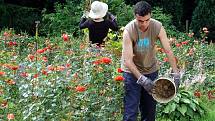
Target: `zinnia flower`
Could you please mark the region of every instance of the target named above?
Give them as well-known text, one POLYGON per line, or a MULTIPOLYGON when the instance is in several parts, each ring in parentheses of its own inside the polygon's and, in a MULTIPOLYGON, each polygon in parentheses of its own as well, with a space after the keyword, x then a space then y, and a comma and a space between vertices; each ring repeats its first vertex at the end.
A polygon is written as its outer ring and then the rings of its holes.
POLYGON ((0 72, 0 76, 4 76, 5 74, 5 72, 1 71, 0 72))
POLYGON ((86 89, 86 87, 78 85, 75 90, 78 92, 84 92, 86 89))
POLYGON ((14 114, 10 113, 12 114, 8 114, 7 116, 8 120, 13 120, 15 118, 14 114))
POLYGON ((117 71, 118 73, 122 73, 124 71, 120 68, 118 68, 117 71))
POLYGON ((102 57, 104 58, 101 58, 102 63, 108 64, 111 63, 111 59, 107 57, 102 57))
POLYGON ((124 79, 124 77, 122 76, 116 76, 115 79, 115 81, 123 81, 124 79))

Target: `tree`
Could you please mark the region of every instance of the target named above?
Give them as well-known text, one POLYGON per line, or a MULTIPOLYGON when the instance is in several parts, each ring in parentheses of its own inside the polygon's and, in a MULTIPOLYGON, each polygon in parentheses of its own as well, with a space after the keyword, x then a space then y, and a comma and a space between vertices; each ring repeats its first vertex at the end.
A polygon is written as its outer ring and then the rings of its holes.
POLYGON ((214 39, 215 41, 215 35, 214 37, 215 31, 215 10, 214 12, 215 8, 215 0, 199 0, 198 3, 198 4, 193 13, 191 25, 193 29, 194 32, 196 33, 197 37, 200 35, 200 31, 203 27, 207 27, 209 31, 208 38, 208 40, 213 40, 215 43, 214 39))

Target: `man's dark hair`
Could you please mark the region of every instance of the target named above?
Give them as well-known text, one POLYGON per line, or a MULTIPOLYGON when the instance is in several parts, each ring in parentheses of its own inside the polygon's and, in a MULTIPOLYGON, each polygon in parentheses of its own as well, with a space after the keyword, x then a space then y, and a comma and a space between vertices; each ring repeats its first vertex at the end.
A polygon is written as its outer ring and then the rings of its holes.
POLYGON ((137 14, 140 16, 144 16, 149 14, 150 13, 151 15, 151 5, 145 1, 139 1, 141 2, 137 2, 134 7, 134 12, 135 16, 137 14))

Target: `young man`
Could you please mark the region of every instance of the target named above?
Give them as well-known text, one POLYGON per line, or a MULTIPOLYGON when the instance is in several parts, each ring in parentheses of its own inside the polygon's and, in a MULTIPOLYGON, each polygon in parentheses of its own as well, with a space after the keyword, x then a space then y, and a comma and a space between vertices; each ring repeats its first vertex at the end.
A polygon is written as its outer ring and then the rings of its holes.
POLYGON ((88 15, 82 17, 79 25, 80 29, 88 28, 89 30, 89 40, 90 40, 92 44, 97 44, 99 47, 104 41, 104 40, 108 33, 109 29, 109 28, 117 32, 118 28, 116 20, 116 16, 115 18, 111 13, 107 12, 108 10, 108 5, 105 3, 97 1, 94 1, 91 5, 91 9, 89 14, 89 18, 88 20, 88 15), (107 15, 109 19, 105 19, 104 17, 108 18, 106 17, 107 15))
POLYGON ((155 40, 159 39, 167 55, 174 74, 173 75, 176 86, 178 87, 180 83, 179 78, 180 77, 179 72, 177 68, 176 62, 167 37, 165 30, 160 22, 156 20, 151 18, 151 7, 148 3, 144 1, 139 1, 134 7, 134 11, 135 19, 127 24, 123 33, 123 39, 122 62, 122 68, 124 72, 123 75, 125 79, 124 83, 125 83, 124 111, 123 121, 136 121, 139 109, 141 113, 141 121, 155 121, 156 106, 156 102, 151 95, 151 90, 153 86, 153 82, 158 76, 158 69, 157 60, 155 56, 155 40))

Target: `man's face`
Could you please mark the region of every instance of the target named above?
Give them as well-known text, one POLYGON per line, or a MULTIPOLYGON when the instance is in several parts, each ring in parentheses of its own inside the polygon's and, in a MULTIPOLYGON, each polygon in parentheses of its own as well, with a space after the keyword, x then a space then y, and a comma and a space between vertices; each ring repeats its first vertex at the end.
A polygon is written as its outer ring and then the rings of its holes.
POLYGON ((135 16, 136 19, 139 27, 142 31, 145 31, 148 27, 150 22, 151 14, 150 13, 144 16, 139 16, 137 13, 135 16))

